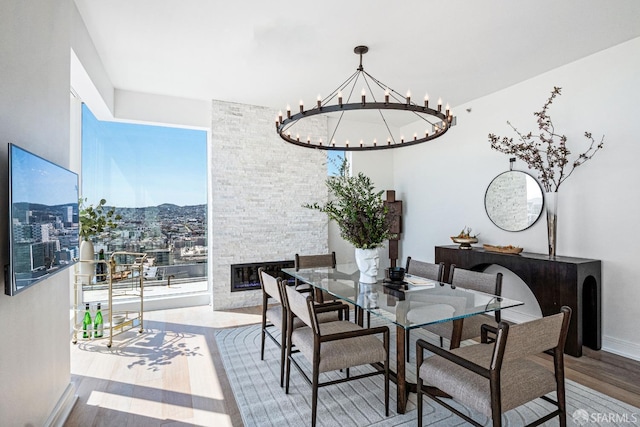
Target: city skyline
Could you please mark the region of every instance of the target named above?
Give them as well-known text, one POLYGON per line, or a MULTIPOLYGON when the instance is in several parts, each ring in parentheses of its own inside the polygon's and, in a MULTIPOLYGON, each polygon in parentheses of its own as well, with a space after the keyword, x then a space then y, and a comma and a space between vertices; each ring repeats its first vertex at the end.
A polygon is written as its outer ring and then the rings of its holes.
POLYGON ((82 151, 82 197, 87 199, 88 204, 97 204, 103 197, 109 206, 128 208, 141 208, 161 205, 166 203, 181 206, 207 205, 207 135, 205 131, 188 129, 103 121, 98 120, 87 107, 83 105, 82 151))

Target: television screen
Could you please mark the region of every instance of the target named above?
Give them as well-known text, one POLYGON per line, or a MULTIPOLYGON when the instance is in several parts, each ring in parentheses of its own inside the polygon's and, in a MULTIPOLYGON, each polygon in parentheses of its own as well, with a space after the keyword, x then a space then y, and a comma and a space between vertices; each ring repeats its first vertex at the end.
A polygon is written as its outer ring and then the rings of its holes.
POLYGON ((13 295, 72 265, 78 254, 78 174, 46 160, 13 144, 9 144, 9 208, 10 263, 6 269, 5 290, 6 295, 13 295))

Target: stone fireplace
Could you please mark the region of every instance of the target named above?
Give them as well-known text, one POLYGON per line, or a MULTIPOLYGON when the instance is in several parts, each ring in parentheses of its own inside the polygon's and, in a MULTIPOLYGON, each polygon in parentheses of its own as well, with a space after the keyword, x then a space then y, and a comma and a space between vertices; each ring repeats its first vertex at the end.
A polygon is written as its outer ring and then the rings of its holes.
MULTIPOLYGON (((286 143, 276 135, 274 123, 277 111, 268 108, 213 100, 212 105, 212 126, 209 156, 211 176, 210 185, 211 210, 209 232, 211 259, 209 274, 213 290, 213 305, 215 310, 260 305, 262 301, 260 288, 242 292, 231 292, 231 265, 258 263, 275 260, 293 260, 295 253, 312 254, 328 252, 328 221, 326 215, 302 207, 303 203, 327 201, 327 190, 324 183, 327 177, 326 152, 298 147, 286 143)), ((297 132, 327 133, 326 118, 311 117, 299 124, 310 128, 299 128, 297 132)))

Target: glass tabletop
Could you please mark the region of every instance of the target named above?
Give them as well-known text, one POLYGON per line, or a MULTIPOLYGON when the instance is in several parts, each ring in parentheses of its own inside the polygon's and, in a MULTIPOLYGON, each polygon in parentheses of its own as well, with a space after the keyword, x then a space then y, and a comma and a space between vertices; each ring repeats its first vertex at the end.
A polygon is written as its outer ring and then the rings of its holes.
POLYGON ((384 271, 380 273, 376 284, 359 283, 359 272, 356 264, 339 264, 334 268, 325 267, 302 269, 288 268, 282 269, 283 272, 299 280, 376 315, 384 318, 405 329, 411 329, 430 324, 444 322, 521 305, 524 302, 509 299, 477 291, 462 288, 412 275, 406 275, 403 283, 388 282, 384 277, 384 271))

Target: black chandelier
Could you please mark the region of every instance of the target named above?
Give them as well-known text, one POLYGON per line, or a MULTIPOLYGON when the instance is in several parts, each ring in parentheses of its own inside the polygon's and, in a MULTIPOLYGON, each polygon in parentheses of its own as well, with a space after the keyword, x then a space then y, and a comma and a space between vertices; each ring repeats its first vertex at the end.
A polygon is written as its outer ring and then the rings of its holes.
POLYGON ((365 71, 362 64, 362 55, 368 52, 368 46, 356 46, 353 51, 360 56, 360 64, 356 71, 328 96, 323 99, 319 96, 316 105, 309 109, 304 109, 303 101, 300 101, 299 112, 293 115, 289 105, 286 110, 286 118, 280 111, 276 120, 276 130, 280 137, 289 143, 303 147, 327 150, 354 151, 388 149, 414 145, 435 139, 445 134, 456 122, 447 104, 444 113, 441 98, 437 103, 437 109, 430 108, 428 94, 424 99, 424 105, 418 105, 412 101, 410 92, 403 96, 365 71), (335 137, 345 112, 370 110, 378 112, 381 122, 387 133, 386 137, 380 140, 367 141, 361 140, 353 144, 347 140, 336 144, 335 137), (306 134, 301 136, 299 132, 295 132, 295 126, 303 119, 317 115, 335 113, 336 121, 335 127, 330 131, 331 135, 327 141, 323 141, 321 137, 316 137, 306 134), (415 115, 415 122, 425 121, 425 131, 420 133, 416 132, 407 138, 403 135, 394 135, 390 128, 386 115, 394 110, 415 115), (360 80, 363 85, 360 102, 351 102, 355 87, 360 80), (375 93, 383 91, 383 98, 377 99, 375 93), (373 101, 367 101, 367 90, 373 101), (343 99, 343 92, 348 93, 346 100, 343 99))

